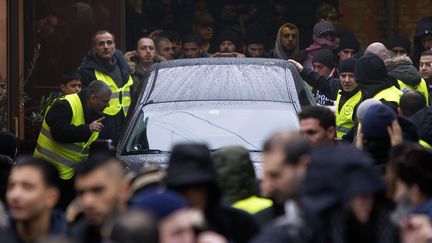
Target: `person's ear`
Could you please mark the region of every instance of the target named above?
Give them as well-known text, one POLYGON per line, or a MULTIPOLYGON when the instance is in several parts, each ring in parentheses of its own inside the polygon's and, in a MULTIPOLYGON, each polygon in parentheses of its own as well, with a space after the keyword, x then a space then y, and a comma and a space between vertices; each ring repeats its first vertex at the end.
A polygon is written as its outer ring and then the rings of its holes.
POLYGON ((58 188, 54 187, 49 187, 47 190, 47 195, 45 199, 46 200, 46 204, 48 208, 54 208, 58 202, 60 197, 60 192, 58 188))
POLYGON ((61 84, 60 87, 61 91, 64 93, 66 93, 65 88, 66 90, 66 85, 65 84, 61 84))
POLYGON ((334 139, 336 134, 336 131, 334 126, 332 126, 328 128, 327 131, 327 137, 330 139, 334 139))

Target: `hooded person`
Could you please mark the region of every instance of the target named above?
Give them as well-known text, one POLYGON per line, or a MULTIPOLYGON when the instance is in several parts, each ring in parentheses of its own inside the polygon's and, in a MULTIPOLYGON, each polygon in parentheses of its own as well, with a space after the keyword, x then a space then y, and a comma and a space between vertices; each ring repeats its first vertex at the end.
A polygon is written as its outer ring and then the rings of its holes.
POLYGON ((313 38, 314 42, 308 47, 305 50, 307 54, 307 59, 302 63, 304 67, 312 68, 312 63, 315 52, 325 47, 333 50, 337 49, 338 45, 336 41, 336 31, 334 25, 326 21, 322 21, 315 24, 313 28, 313 38))
POLYGON ((414 39, 414 48, 412 56, 412 59, 415 67, 418 68, 421 54, 424 51, 432 49, 432 16, 428 16, 421 19, 417 24, 414 39))
POLYGON ((411 60, 408 56, 404 55, 402 56, 398 56, 388 59, 384 61, 389 75, 398 80, 399 89, 404 92, 411 90, 417 90, 425 96, 427 104, 429 104, 429 92, 428 87, 425 80, 421 76, 419 72, 413 65, 411 60))
POLYGON ((220 190, 217 184, 217 176, 208 146, 200 144, 180 144, 174 145, 168 164, 165 182, 168 188, 181 194, 192 208, 200 210, 204 215, 208 229, 212 230, 224 236, 230 241, 239 242, 237 243, 248 242, 258 231, 258 226, 248 214, 240 210, 225 206, 221 202, 221 195, 220 190))
POLYGON ((397 228, 390 221, 390 212, 387 201, 382 197, 385 187, 384 181, 374 167, 371 158, 351 145, 342 145, 323 148, 312 154, 309 168, 303 186, 302 196, 300 201, 305 213, 306 225, 311 229, 311 238, 308 242, 319 242, 323 243, 338 242, 397 242, 398 236, 397 228))
POLYGON ((391 39, 389 44, 388 46, 389 50, 390 50, 397 56, 409 55, 411 51, 411 44, 409 40, 407 38, 400 35, 396 35, 391 39))
POLYGON ((213 158, 218 176, 218 183, 222 193, 222 200, 227 204, 235 208, 243 210, 251 214, 254 214, 268 207, 272 206, 272 201, 268 199, 258 197, 257 194, 255 170, 248 151, 242 147, 238 146, 233 146, 220 149, 213 154, 213 158))
POLYGON ((388 74, 384 63, 381 58, 376 55, 372 54, 366 54, 361 58, 359 59, 356 65, 354 72, 355 79, 359 86, 362 93, 362 101, 371 98, 385 102, 393 106, 395 111, 397 107, 402 93, 395 85, 397 85, 395 80, 391 78, 388 74))
POLYGON ((275 41, 275 47, 273 53, 275 58, 284 60, 293 59, 298 60, 300 52, 299 51, 299 30, 296 25, 290 23, 286 23, 280 27, 275 41))

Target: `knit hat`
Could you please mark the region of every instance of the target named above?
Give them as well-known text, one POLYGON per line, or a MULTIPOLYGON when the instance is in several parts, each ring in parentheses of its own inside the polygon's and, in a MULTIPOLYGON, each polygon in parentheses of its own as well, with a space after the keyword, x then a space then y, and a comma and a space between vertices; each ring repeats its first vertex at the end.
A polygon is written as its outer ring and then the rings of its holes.
POLYGON ((166 183, 168 187, 177 187, 208 184, 217 184, 216 172, 211 157, 210 152, 207 146, 202 144, 178 144, 173 147, 166 172, 167 172, 166 179, 166 183))
POLYGON ((160 220, 170 215, 176 211, 187 207, 186 201, 182 197, 176 193, 172 191, 166 190, 161 192, 154 189, 151 189, 140 192, 135 196, 131 199, 130 209, 139 209, 144 210, 152 214, 156 219, 160 220))
POLYGON ((217 46, 218 46, 224 41, 228 41, 232 42, 235 46, 237 51, 238 50, 241 48, 241 40, 238 34, 232 30, 228 29, 224 29, 219 35, 217 39, 217 46))
POLYGON ((387 130, 387 127, 391 126, 392 122, 397 119, 396 113, 390 108, 383 104, 378 105, 374 105, 370 107, 367 110, 361 124, 362 124, 362 131, 364 138, 369 139, 382 139, 390 137, 387 130))
POLYGON ((324 48, 318 50, 312 54, 313 58, 313 62, 318 62, 322 64, 330 69, 333 69, 335 65, 334 57, 333 53, 330 49, 324 48))
POLYGON ((400 47, 404 48, 407 52, 409 55, 410 51, 410 41, 406 38, 402 36, 398 35, 394 37, 391 40, 388 48, 391 50, 395 47, 400 47))
POLYGON ((336 34, 336 31, 334 25, 328 22, 324 21, 319 21, 321 22, 316 23, 313 28, 313 34, 315 37, 319 37, 324 34, 330 33, 332 34, 336 34))
POLYGON ((192 23, 201 26, 211 26, 214 24, 214 20, 212 16, 208 13, 196 13, 192 18, 192 23))
POLYGON ((348 49, 354 49, 356 53, 357 52, 359 51, 359 47, 360 45, 357 39, 352 35, 347 35, 349 36, 345 36, 340 39, 339 49, 341 50, 348 49))
POLYGON ((341 62, 340 63, 338 69, 339 73, 349 72, 350 73, 354 73, 355 66, 357 62, 357 60, 350 58, 351 59, 347 59, 341 62))
POLYGON ((371 99, 367 99, 360 103, 360 105, 358 106, 356 114, 357 120, 361 122, 363 119, 368 108, 374 105, 378 105, 383 103, 381 101, 370 98, 371 99))

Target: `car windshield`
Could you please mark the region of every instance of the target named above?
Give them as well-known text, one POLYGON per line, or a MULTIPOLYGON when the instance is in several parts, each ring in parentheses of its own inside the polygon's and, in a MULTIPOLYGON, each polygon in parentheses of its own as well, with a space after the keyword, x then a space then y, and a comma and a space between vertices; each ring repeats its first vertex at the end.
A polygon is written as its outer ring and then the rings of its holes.
POLYGON ((267 64, 261 65, 246 64, 240 65, 197 65, 162 68, 152 75, 151 79, 156 77, 155 87, 151 92, 149 97, 146 103, 157 103, 187 101, 216 101, 220 100, 269 101, 288 102, 298 104, 296 88, 291 74, 287 75, 288 70, 280 66, 272 65, 272 61, 267 64))
POLYGON ((125 154, 138 154, 156 151, 170 151, 173 145, 182 142, 198 142, 207 144, 212 150, 231 145, 240 145, 249 150, 260 150, 265 139, 278 130, 285 129, 298 130, 298 119, 293 104, 280 102, 233 101, 199 101, 197 102, 177 102, 171 103, 149 104, 142 108, 126 144, 125 154))

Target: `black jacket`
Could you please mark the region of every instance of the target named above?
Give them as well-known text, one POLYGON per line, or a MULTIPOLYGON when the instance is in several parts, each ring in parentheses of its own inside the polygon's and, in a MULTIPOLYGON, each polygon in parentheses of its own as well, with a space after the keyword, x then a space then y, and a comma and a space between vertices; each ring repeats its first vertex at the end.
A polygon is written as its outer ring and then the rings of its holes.
POLYGON ((76 126, 71 124, 72 116, 72 110, 70 105, 68 101, 64 100, 59 100, 55 101, 51 108, 46 115, 45 120, 47 124, 50 128, 53 138, 57 141, 62 143, 66 143, 85 142, 90 138, 92 133, 89 128, 89 124, 95 120, 101 117, 103 115, 92 112, 87 109, 85 91, 83 91, 78 95, 80 99, 83 106, 83 111, 84 115, 85 123, 84 125, 76 126))
POLYGON ((85 243, 100 243, 102 242, 102 238, 100 230, 92 226, 91 226, 84 218, 69 227, 67 232, 69 237, 73 239, 78 242, 85 243))
POLYGON ((90 51, 87 55, 83 60, 78 70, 82 77, 81 81, 84 87, 88 86, 90 82, 96 79, 95 75, 94 70, 97 70, 109 76, 116 82, 117 86, 121 87, 127 83, 129 75, 132 73, 127 63, 122 54, 119 50, 116 50, 113 58, 114 60, 113 65, 108 65, 102 62, 95 54, 90 51), (116 74, 115 69, 118 67, 120 74, 116 74))
POLYGON ((423 140, 429 144, 432 144, 432 108, 428 107, 426 107, 419 111, 409 118, 410 121, 412 121, 417 129, 418 134, 418 138, 423 140))

